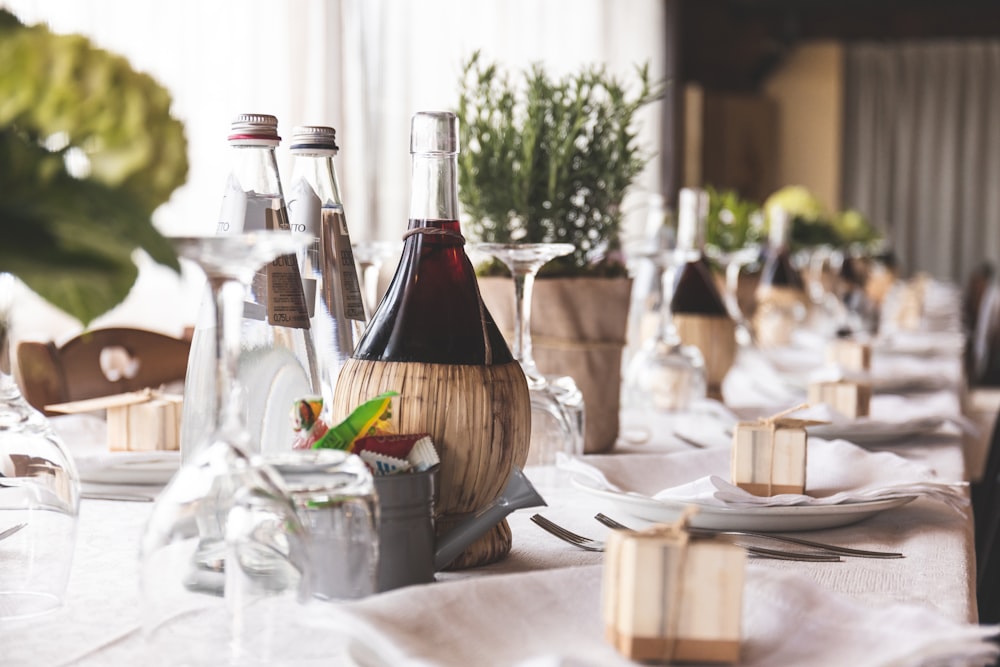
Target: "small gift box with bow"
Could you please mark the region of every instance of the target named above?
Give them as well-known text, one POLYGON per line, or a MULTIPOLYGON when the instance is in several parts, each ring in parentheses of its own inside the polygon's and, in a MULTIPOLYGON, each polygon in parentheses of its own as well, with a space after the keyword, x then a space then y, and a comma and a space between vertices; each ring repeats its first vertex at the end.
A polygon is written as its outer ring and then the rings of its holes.
POLYGON ((106 410, 108 441, 110 451, 137 451, 178 450, 183 397, 147 388, 139 391, 45 406, 48 411, 70 414, 106 410))
POLYGON ((731 663, 739 661, 743 593, 746 555, 743 549, 730 543, 710 538, 692 537, 687 530, 688 511, 677 522, 669 525, 658 525, 642 531, 613 531, 607 539, 602 594, 603 615, 607 639, 627 658, 639 661, 731 663))
POLYGON ((858 373, 866 373, 870 371, 871 359, 871 348, 869 344, 850 339, 838 339, 831 342, 826 349, 826 361, 828 365, 836 366, 849 372, 858 373))
POLYGON ((807 435, 806 426, 822 423, 814 420, 793 419, 784 416, 805 406, 797 406, 779 414, 752 422, 739 422, 734 429, 731 462, 731 480, 733 484, 756 496, 769 496, 789 493, 802 494, 806 489, 807 435))
POLYGON ((869 416, 870 411, 871 387, 869 383, 846 380, 838 380, 834 381, 819 381, 810 383, 808 391, 809 403, 826 403, 835 411, 852 419, 869 416))

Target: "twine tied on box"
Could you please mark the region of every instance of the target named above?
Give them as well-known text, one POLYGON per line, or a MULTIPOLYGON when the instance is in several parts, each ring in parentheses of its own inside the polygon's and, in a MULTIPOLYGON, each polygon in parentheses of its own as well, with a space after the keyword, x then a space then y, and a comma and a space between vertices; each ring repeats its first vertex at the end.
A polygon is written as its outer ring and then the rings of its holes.
POLYGON ((803 428, 807 426, 828 423, 820 420, 798 419, 787 419, 786 416, 802 409, 806 409, 810 407, 808 403, 802 403, 767 417, 758 418, 758 423, 769 428, 770 433, 769 444, 769 466, 767 484, 767 496, 773 495, 773 487, 776 433, 777 429, 781 426, 792 428, 799 427, 803 428))
MULTIPOLYGON (((682 577, 685 569, 689 542, 691 536, 687 529, 689 525, 691 517, 699 511, 697 507, 692 505, 686 505, 677 520, 671 523, 656 524, 640 531, 633 531, 637 536, 659 538, 675 541, 678 552, 677 561, 677 568, 678 576, 682 577)), ((661 636, 666 637, 666 658, 668 662, 674 659, 677 643, 680 605, 683 587, 678 580, 670 592, 670 596, 668 609, 670 613, 662 615, 661 636)))

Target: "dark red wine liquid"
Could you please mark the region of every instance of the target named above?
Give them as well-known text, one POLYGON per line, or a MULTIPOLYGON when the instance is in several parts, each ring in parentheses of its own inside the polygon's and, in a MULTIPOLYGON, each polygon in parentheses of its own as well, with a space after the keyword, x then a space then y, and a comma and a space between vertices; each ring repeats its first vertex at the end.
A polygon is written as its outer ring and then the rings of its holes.
POLYGON ((676 279, 674 293, 671 303, 671 311, 676 314, 691 314, 715 316, 728 316, 728 311, 711 274, 711 270, 706 261, 700 259, 685 264, 676 279))
MULTIPOLYGON (((477 365, 513 362, 509 348, 481 299, 473 266, 464 251, 462 239, 452 235, 420 233, 406 238, 400 263, 386 292, 356 348, 354 357, 363 360, 477 365)), ((423 228, 440 229, 460 234, 459 222, 452 220, 410 220, 409 229, 423 228)))
POLYGON ((792 265, 787 251, 783 250, 769 255, 766 260, 762 271, 760 284, 765 286, 778 287, 787 287, 802 290, 806 287, 800 274, 792 265))

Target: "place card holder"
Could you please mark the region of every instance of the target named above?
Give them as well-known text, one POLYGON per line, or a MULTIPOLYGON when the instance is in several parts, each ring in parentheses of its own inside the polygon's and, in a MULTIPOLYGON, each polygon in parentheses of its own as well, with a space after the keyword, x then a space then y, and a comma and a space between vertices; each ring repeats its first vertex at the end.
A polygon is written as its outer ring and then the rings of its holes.
POLYGON ((830 342, 826 349, 826 363, 854 373, 869 373, 871 366, 871 346, 866 343, 850 339, 838 339, 830 342))
POLYGON ((869 383, 842 379, 834 381, 819 381, 811 382, 808 389, 808 399, 810 403, 826 403, 835 411, 852 419, 870 416, 871 387, 869 383))
POLYGON ((627 658, 638 661, 717 663, 736 663, 740 655, 742 605, 746 560, 745 549, 722 540, 690 536, 686 528, 692 508, 688 508, 677 523, 658 525, 642 531, 613 530, 607 539, 602 591, 602 612, 608 641, 627 658))
POLYGON ((111 451, 139 451, 178 450, 183 397, 147 388, 139 391, 45 406, 48 411, 70 414, 106 410, 108 446, 111 451))
POLYGON ((756 496, 769 496, 783 494, 804 494, 806 486, 807 447, 808 441, 807 426, 825 422, 788 418, 784 416, 806 406, 800 405, 773 416, 750 422, 738 422, 734 430, 731 457, 731 480, 733 484, 756 496))

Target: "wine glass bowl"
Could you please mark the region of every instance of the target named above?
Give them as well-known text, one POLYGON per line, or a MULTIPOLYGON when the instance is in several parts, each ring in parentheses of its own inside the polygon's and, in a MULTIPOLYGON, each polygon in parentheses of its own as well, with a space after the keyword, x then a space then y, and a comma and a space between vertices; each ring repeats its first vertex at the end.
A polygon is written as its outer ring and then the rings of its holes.
POLYGON ((659 412, 679 412, 687 410, 693 403, 707 395, 707 374, 704 356, 696 346, 682 344, 674 324, 671 307, 678 269, 691 259, 685 252, 664 250, 653 253, 650 257, 654 266, 659 270, 663 297, 660 302, 659 325, 655 334, 641 343, 626 367, 623 392, 625 405, 638 411, 651 410, 659 412))
POLYGON ((400 248, 399 242, 372 240, 356 241, 352 243, 353 254, 359 270, 359 276, 366 313, 369 319, 374 312, 379 300, 379 279, 384 262, 399 254, 400 248))
POLYGON ((0 273, 0 624, 7 620, 31 617, 58 609, 64 601, 74 555, 80 494, 80 482, 73 459, 47 419, 24 399, 11 372, 10 357, 10 312, 12 308, 14 279, 11 274, 0 273))
POLYGON ((532 289, 539 269, 552 259, 572 253, 575 247, 568 243, 475 243, 471 249, 503 262, 510 270, 515 290, 514 328, 511 354, 522 366, 529 388, 532 410, 532 430, 527 465, 549 465, 555 462, 557 452, 582 455, 584 448, 584 409, 582 395, 570 377, 549 378, 538 369, 533 353, 531 327, 532 289))

